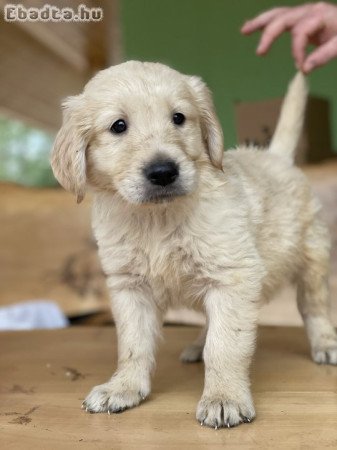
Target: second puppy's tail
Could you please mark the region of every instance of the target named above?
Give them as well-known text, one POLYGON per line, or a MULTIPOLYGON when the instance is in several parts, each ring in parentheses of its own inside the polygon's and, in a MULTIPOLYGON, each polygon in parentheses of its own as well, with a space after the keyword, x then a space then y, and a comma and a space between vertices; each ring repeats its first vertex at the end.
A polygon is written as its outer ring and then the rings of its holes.
POLYGON ((284 157, 293 163, 295 156, 295 151, 302 131, 305 113, 308 89, 305 77, 301 72, 298 72, 289 85, 288 90, 283 102, 280 115, 277 126, 270 144, 269 152, 284 157))

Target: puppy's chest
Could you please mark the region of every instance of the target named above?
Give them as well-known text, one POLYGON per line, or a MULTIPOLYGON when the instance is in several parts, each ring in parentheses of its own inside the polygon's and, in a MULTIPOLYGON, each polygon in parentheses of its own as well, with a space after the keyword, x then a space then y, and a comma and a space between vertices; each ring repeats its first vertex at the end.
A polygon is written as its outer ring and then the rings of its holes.
MULTIPOLYGON (((180 289, 192 279, 201 274, 204 265, 203 257, 198 246, 198 242, 185 232, 179 227, 170 230, 157 227, 144 227, 132 232, 126 232, 124 238, 114 242, 112 241, 109 246, 110 250, 102 259, 103 266, 109 265, 108 272, 121 273, 127 273, 144 278, 149 284, 160 285, 167 289, 180 289)), ((106 246, 103 244, 102 249, 106 246)))
POLYGON ((135 270, 151 280, 162 280, 167 286, 172 284, 174 286, 197 273, 202 265, 202 258, 198 251, 197 246, 190 241, 192 240, 185 236, 180 236, 178 232, 176 236, 163 236, 159 233, 155 233, 144 241, 140 240, 133 250, 134 255, 139 256, 132 260, 134 261, 135 270))

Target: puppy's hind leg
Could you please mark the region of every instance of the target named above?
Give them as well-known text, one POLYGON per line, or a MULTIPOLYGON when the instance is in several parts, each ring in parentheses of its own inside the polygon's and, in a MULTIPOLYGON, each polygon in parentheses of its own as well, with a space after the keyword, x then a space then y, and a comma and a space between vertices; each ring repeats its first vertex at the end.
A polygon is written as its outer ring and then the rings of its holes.
POLYGON ((337 335, 329 317, 329 296, 328 283, 329 261, 329 239, 325 226, 317 220, 310 228, 306 237, 305 250, 305 259, 304 266, 299 278, 298 283, 297 304, 305 325, 307 334, 310 342, 312 357, 315 362, 321 364, 332 364, 337 365, 337 335))
POLYGON ((205 343, 207 332, 207 327, 208 326, 204 327, 200 334, 195 341, 184 349, 180 356, 180 360, 184 363, 191 363, 198 362, 202 361, 203 357, 203 351, 205 343))

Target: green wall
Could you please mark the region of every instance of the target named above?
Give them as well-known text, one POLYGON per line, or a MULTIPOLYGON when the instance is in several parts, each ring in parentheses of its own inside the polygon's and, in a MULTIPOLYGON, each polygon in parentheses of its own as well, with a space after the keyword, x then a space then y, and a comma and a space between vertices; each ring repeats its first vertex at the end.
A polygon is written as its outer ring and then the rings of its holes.
MULTIPOLYGON (((287 84, 295 70, 291 56, 289 35, 285 34, 274 44, 271 53, 263 58, 255 56, 255 49, 258 39, 258 34, 248 37, 241 36, 239 29, 244 20, 252 17, 259 12, 275 6, 295 5, 301 3, 296 1, 250 0, 121 0, 122 34, 124 53, 124 59, 134 59, 164 62, 185 73, 201 75, 213 91, 217 110, 223 126, 226 146, 234 146, 236 142, 233 105, 235 101, 254 101, 283 95, 287 84)), ((310 77, 311 93, 330 98, 332 113, 331 120, 334 148, 337 149, 337 59, 323 68, 316 70, 310 77)))

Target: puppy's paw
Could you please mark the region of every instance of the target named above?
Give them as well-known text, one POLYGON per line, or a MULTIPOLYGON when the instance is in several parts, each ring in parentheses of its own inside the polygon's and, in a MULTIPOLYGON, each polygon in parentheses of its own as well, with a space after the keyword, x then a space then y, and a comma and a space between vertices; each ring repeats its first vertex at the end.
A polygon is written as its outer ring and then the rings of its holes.
POLYGON ((337 335, 333 329, 333 332, 321 334, 312 347, 312 357, 315 362, 319 364, 326 364, 337 365, 337 335))
POLYGON ((198 345, 194 344, 190 345, 184 349, 180 356, 180 360, 184 363, 191 363, 198 362, 202 361, 203 357, 202 358, 203 352, 203 346, 198 345))
POLYGON ((229 399, 225 397, 209 397, 203 396, 198 404, 196 416, 201 425, 205 425, 216 429, 222 427, 233 427, 238 425, 241 423, 250 423, 255 417, 255 411, 254 406, 251 400, 247 399, 243 401, 237 401, 229 399))
POLYGON ((312 352, 312 357, 315 362, 319 364, 326 364, 337 365, 337 343, 336 346, 323 348, 322 347, 313 349, 312 352))
POLYGON ((84 401, 82 405, 82 408, 91 413, 99 413, 103 412, 114 413, 119 413, 125 410, 136 406, 145 399, 149 392, 143 392, 137 389, 126 389, 121 387, 117 390, 115 383, 109 382, 94 387, 84 401))

